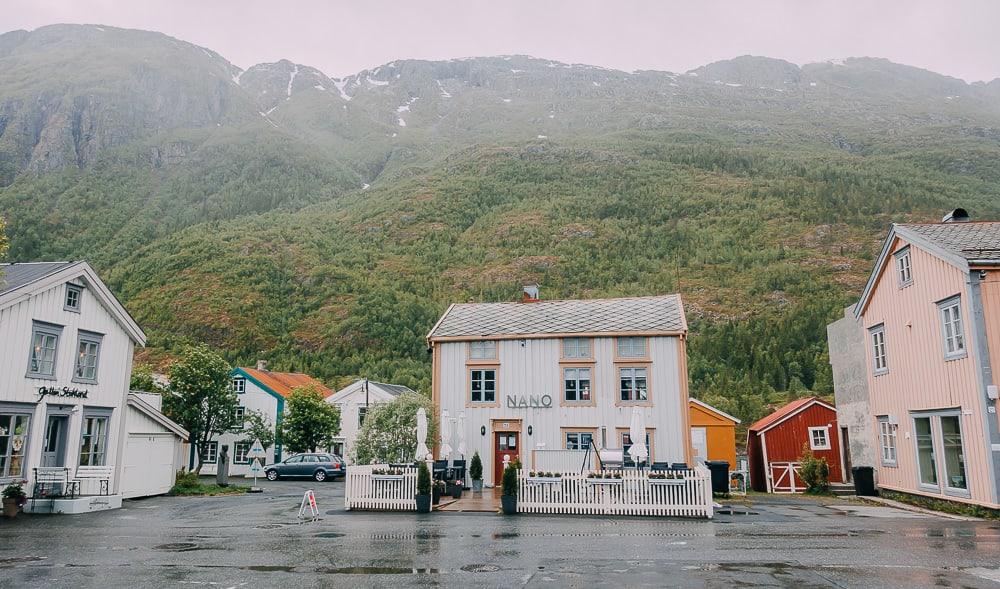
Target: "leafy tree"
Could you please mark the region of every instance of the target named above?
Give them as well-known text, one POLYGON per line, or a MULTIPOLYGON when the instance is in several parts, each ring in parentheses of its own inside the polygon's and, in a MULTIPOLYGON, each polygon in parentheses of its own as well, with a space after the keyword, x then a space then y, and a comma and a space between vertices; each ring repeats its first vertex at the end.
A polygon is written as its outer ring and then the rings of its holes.
POLYGON ((226 361, 206 345, 187 347, 179 361, 172 365, 169 372, 170 378, 169 395, 164 395, 164 413, 188 431, 196 449, 197 461, 195 472, 200 472, 203 466, 202 448, 215 437, 233 430, 237 425, 236 409, 238 402, 236 394, 231 388, 230 367, 226 361))
POLYGON ((417 410, 423 406, 427 414, 428 422, 428 444, 432 445, 436 437, 436 429, 433 417, 433 406, 429 398, 417 393, 403 393, 389 403, 375 405, 369 409, 352 451, 352 461, 357 464, 381 463, 412 460, 415 455, 417 443, 416 436, 417 410))
POLYGON ((140 363, 141 364, 134 364, 130 382, 130 389, 138 391, 157 393, 163 394, 167 389, 154 379, 152 366, 140 363))
POLYGON ((322 392, 313 385, 293 389, 288 399, 288 413, 284 417, 281 428, 283 445, 291 452, 314 452, 319 448, 328 448, 340 431, 340 412, 337 407, 326 402, 322 392))
MULTIPOLYGON (((7 252, 9 248, 9 241, 6 235, 6 222, 3 216, 0 216, 0 262, 5 261, 7 252)), ((2 270, 0 270, 0 275, 2 275, 2 270)))
POLYGON ((265 451, 275 443, 276 435, 275 426, 270 420, 266 418, 262 412, 252 410, 245 413, 244 427, 241 433, 244 437, 243 441, 247 442, 252 444, 255 440, 259 440, 265 451))

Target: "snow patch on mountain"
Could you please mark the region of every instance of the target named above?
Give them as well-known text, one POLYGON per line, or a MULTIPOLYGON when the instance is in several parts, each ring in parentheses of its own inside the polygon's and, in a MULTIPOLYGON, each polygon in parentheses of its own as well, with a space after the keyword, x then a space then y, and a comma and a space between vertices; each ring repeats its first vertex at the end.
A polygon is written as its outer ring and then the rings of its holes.
POLYGON ((440 80, 435 80, 439 88, 441 93, 440 96, 443 98, 451 98, 452 96, 451 94, 447 92, 447 91, 440 80))
POLYGON ((353 98, 345 92, 345 88, 350 81, 350 78, 344 78, 342 79, 336 79, 332 80, 334 85, 337 89, 341 98, 346 101, 349 101, 353 98))
POLYGON ((295 78, 298 73, 298 66, 294 65, 292 72, 290 74, 286 90, 286 100, 291 98, 292 93, 292 89, 295 78))

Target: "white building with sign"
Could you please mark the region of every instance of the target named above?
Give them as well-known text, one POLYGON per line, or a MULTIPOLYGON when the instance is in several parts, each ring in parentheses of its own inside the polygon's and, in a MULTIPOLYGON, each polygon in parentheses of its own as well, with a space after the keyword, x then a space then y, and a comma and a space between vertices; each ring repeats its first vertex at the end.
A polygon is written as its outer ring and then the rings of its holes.
MULTIPOLYGON (((526 468, 547 468, 538 457, 554 454, 550 451, 583 449, 591 445, 600 449, 627 450, 631 443, 628 432, 634 406, 644 413, 651 462, 691 463, 686 358, 687 326, 680 295, 612 299, 539 301, 536 290, 529 287, 521 303, 475 303, 451 305, 427 336, 433 359, 433 398, 439 422, 446 414, 445 429, 462 427, 467 448, 466 461, 478 450, 484 465, 484 484, 497 485, 504 456, 520 459, 526 468)), ((457 448, 458 431, 453 433, 450 445, 457 448)))
POLYGON ((0 458, 0 487, 12 481, 28 480, 29 510, 78 512, 120 507, 122 462, 126 437, 126 404, 135 345, 145 345, 145 334, 86 262, 0 264, 0 458))

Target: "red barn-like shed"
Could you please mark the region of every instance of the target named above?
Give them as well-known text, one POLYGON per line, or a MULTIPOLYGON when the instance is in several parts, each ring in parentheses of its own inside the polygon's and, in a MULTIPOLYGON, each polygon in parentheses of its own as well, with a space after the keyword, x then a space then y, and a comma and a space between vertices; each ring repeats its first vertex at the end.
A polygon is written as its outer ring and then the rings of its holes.
POLYGON ((830 468, 830 482, 840 482, 844 481, 839 442, 836 409, 814 396, 793 401, 753 424, 749 427, 747 444, 752 489, 760 492, 791 493, 804 491, 806 487, 797 473, 804 446, 810 448, 815 456, 825 458, 830 468))

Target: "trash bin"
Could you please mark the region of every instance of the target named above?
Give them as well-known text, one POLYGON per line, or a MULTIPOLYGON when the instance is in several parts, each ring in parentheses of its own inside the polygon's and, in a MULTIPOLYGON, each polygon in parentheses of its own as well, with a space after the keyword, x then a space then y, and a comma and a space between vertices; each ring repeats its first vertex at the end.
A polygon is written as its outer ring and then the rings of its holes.
POLYGON ((854 482, 855 490, 857 496, 877 496, 874 481, 874 471, 873 467, 861 466, 851 468, 854 482))
POLYGON ((711 473, 712 487, 713 493, 719 493, 724 494, 729 493, 730 489, 729 474, 729 463, 726 461, 706 461, 706 465, 711 473))

